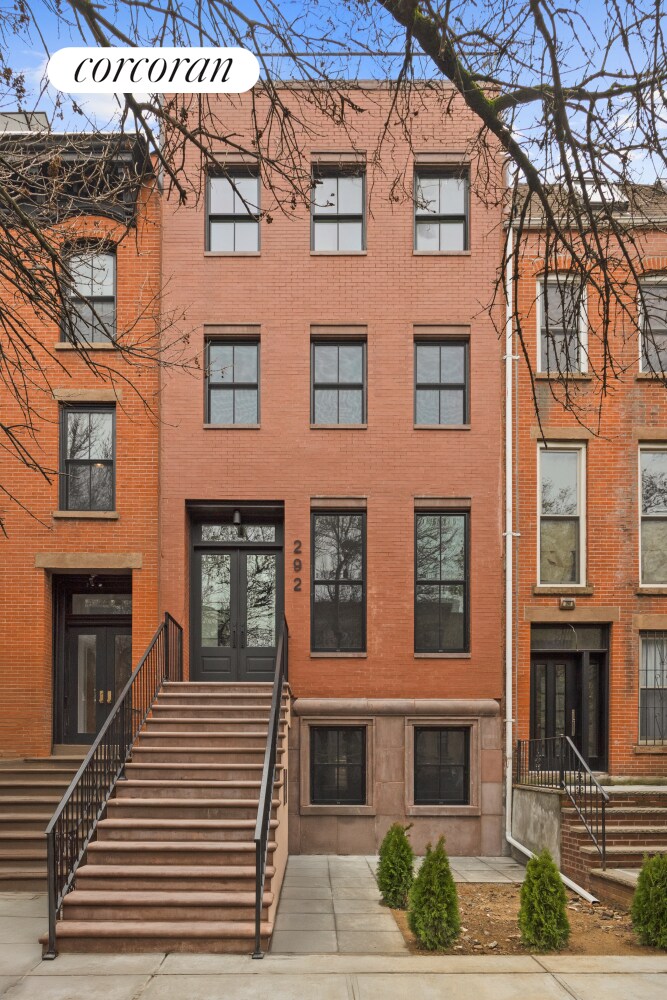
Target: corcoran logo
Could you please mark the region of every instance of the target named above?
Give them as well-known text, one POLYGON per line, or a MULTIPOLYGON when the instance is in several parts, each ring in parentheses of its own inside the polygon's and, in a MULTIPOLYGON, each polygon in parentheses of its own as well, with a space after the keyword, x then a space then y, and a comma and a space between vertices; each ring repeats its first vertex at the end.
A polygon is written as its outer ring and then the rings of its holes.
POLYGON ((49 82, 64 93, 240 93, 251 89, 259 79, 260 66, 254 54, 244 48, 192 48, 130 48, 113 47, 105 48, 80 48, 71 47, 58 50, 50 58, 47 69, 49 82))

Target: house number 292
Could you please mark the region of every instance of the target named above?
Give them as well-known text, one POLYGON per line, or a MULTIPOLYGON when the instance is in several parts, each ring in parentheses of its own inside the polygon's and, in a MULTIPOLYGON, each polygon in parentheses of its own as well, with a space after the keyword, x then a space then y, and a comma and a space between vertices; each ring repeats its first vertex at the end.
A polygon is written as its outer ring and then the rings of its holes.
POLYGON ((293 560, 293 570, 295 575, 293 582, 293 590, 296 592, 301 592, 302 588, 302 579, 299 575, 302 569, 302 561, 299 557, 302 551, 302 541, 297 539, 293 544, 293 553, 295 557, 293 560))

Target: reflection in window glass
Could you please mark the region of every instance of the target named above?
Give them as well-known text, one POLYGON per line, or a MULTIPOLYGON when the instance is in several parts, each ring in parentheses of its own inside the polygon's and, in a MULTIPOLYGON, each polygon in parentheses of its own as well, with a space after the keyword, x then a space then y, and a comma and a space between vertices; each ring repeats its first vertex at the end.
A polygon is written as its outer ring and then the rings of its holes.
POLYGON ((641 636, 641 656, 639 678, 639 738, 641 742, 662 743, 667 742, 667 632, 643 632, 641 636))
POLYGON ((352 252, 364 250, 364 176, 358 172, 348 172, 342 173, 315 174, 311 200, 312 238, 312 249, 316 251, 343 252, 352 252))
POLYGON ((558 449, 550 447, 539 451, 540 469, 540 582, 544 584, 577 584, 580 579, 580 538, 582 521, 580 479, 580 461, 581 451, 577 449, 558 449))
POLYGON ((208 178, 208 228, 207 244, 209 250, 224 252, 255 252, 259 250, 259 178, 248 173, 236 173, 222 176, 208 178))
POLYGON ((64 407, 62 413, 62 425, 64 436, 61 473, 61 502, 65 510, 96 510, 101 511, 114 510, 114 411, 110 408, 100 408, 64 407))
POLYGON ((642 371, 661 373, 667 371, 667 283, 662 284, 645 282, 640 285, 640 304, 642 349, 641 362, 642 371))
POLYGON ((641 583, 646 584, 662 585, 667 583, 667 449, 642 449, 640 450, 641 502, 641 583))
POLYGON ((414 805, 434 804, 441 805, 467 805, 470 801, 469 751, 470 731, 468 727, 455 728, 415 727, 414 738, 414 805))
POLYGON ((578 372, 582 370, 583 355, 580 332, 585 302, 584 287, 580 281, 564 276, 558 279, 552 279, 541 283, 539 293, 541 297, 540 364, 540 371, 557 373, 578 372))
POLYGON ((415 249, 419 251, 463 251, 468 249, 468 178, 460 174, 432 170, 415 172, 415 249))
POLYGON ((360 513, 318 513, 313 515, 313 584, 312 647, 313 651, 363 651, 365 647, 365 603, 364 570, 365 516, 360 513))
POLYGON ((210 340, 207 343, 207 364, 206 373, 207 395, 207 422, 214 424, 256 425, 259 421, 259 344, 251 342, 226 343, 210 340))
POLYGON ((365 343, 345 343, 336 344, 314 341, 312 345, 312 407, 311 422, 315 424, 350 425, 365 423, 365 343))
POLYGON ((211 647, 230 647, 230 625, 231 615, 230 608, 231 586, 231 555, 227 553, 203 553, 201 557, 201 622, 202 646, 211 647))
POLYGON ((313 725, 310 729, 311 739, 311 804, 320 805, 334 804, 359 805, 366 804, 366 728, 361 726, 327 727, 313 725))
POLYGON ((115 277, 116 257, 112 252, 100 252, 89 249, 84 251, 70 255, 67 262, 72 279, 69 286, 69 295, 71 310, 69 314, 72 324, 75 338, 86 343, 107 343, 115 337, 116 329, 116 281, 115 277))
POLYGON ((419 425, 460 425, 468 422, 467 388, 467 343, 448 341, 440 343, 426 342, 415 344, 416 381, 415 386, 415 422, 419 425))
POLYGON ((466 651, 468 647, 467 618, 468 585, 467 578, 467 515, 463 513, 425 513, 416 515, 415 648, 416 652, 453 652, 466 651))

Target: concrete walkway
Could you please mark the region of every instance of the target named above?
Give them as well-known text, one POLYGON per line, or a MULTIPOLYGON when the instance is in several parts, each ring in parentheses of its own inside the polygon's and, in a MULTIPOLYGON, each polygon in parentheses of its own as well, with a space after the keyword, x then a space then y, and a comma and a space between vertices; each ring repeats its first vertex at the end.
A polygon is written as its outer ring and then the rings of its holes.
MULTIPOLYGON (((52 962, 42 962, 37 936, 44 931, 45 896, 26 893, 0 893, 0 995, 7 1000, 395 1000, 412 997, 416 1000, 594 1000, 663 1000, 667 994, 667 954, 647 957, 509 956, 431 956, 348 954, 312 955, 268 955, 260 962, 246 956, 154 954, 142 955, 63 955, 52 962)), ((356 933, 363 939, 364 929, 356 933)))
MULTIPOLYGON (((381 903, 375 876, 378 857, 336 856, 301 856, 290 856, 287 868, 271 946, 271 954, 408 954, 408 949, 391 913, 381 903)), ((510 858, 465 858, 450 858, 454 878, 456 882, 520 883, 526 870, 510 858)))

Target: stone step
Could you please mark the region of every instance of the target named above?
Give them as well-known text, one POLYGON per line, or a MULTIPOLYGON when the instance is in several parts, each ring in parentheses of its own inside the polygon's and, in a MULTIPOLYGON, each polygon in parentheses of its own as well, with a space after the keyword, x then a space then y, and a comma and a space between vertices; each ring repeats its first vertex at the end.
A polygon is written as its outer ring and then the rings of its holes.
POLYGON ((192 718, 173 716, 150 717, 146 722, 141 735, 158 734, 165 732, 182 734, 196 731, 198 735, 211 734, 217 735, 227 732, 262 732, 265 738, 268 731, 269 718, 267 714, 255 717, 222 716, 215 718, 193 716, 192 718))
MULTIPOLYGON (((119 842, 131 842, 140 846, 144 841, 153 842, 180 843, 185 842, 192 843, 207 842, 222 844, 229 842, 238 843, 253 840, 256 823, 256 817, 248 819, 154 818, 121 818, 105 819, 99 822, 97 828, 97 843, 119 842)), ((277 820, 272 820, 270 825, 273 830, 278 826, 277 820)))
MULTIPOLYGON (((169 889, 151 892, 113 890, 101 891, 76 889, 64 898, 64 920, 130 920, 179 922, 204 920, 208 921, 255 920, 255 891, 219 891, 201 892, 169 889)), ((268 916, 267 911, 274 899, 272 892, 265 892, 263 898, 264 920, 268 916)))
MULTIPOLYGON (((261 785, 259 778, 255 780, 211 780, 197 780, 193 779, 174 781, 155 779, 129 779, 118 782, 116 786, 116 797, 112 802, 122 802, 128 799, 142 799, 146 797, 153 800, 170 799, 187 802, 191 799, 224 799, 232 805, 238 800, 257 799, 261 785)), ((274 792, 282 786, 282 781, 277 780, 274 785, 274 792)))
POLYGON ((188 681, 166 681, 162 690, 170 692, 186 691, 199 692, 203 691, 216 693, 223 692, 237 693, 241 692, 262 693, 267 691, 271 693, 273 689, 273 681, 267 681, 258 682, 246 681, 222 682, 188 681))
POLYGON ((143 749, 152 748, 165 748, 170 750, 178 748, 205 750, 210 749, 235 749, 265 751, 267 738, 267 731, 262 732, 254 729, 250 731, 226 731, 218 733, 204 732, 180 732, 166 731, 158 732, 150 731, 142 732, 137 747, 143 749))
MULTIPOLYGON (((606 845, 606 859, 609 866, 625 868, 640 868, 646 855, 651 856, 662 853, 667 853, 667 842, 666 843, 636 846, 628 845, 606 845)), ((599 860, 599 852, 593 844, 580 846, 579 850, 585 857, 599 860)))
MULTIPOLYGON (((645 826, 619 825, 611 827, 606 827, 606 840, 607 846, 619 845, 627 843, 667 843, 667 826, 645 826)), ((570 826, 571 831, 582 836, 588 836, 588 832, 583 824, 570 826)))
MULTIPOLYGON (((251 863, 240 865, 155 865, 84 865, 77 871, 77 889, 100 890, 155 892, 163 889, 167 884, 173 891, 254 891, 256 872, 253 858, 251 863)), ((265 888, 270 891, 275 869, 270 864, 266 870, 265 888)))
MULTIPOLYGON (((224 798, 149 798, 145 796, 141 798, 113 798, 107 805, 107 818, 182 819, 200 820, 205 819, 256 819, 259 802, 258 798, 234 799, 224 798)), ((274 798, 272 806, 274 814, 280 803, 279 798, 274 798)))
POLYGON ((27 851, 34 852, 36 856, 42 856, 46 857, 46 839, 44 831, 29 830, 25 831, 7 831, 0 828, 0 855, 12 851, 27 851))
POLYGON ((27 872, 31 872, 35 870, 44 870, 46 862, 46 839, 44 839, 44 849, 37 850, 21 848, 22 849, 10 850, 4 849, 0 850, 0 870, 9 871, 13 870, 27 872))
MULTIPOLYGON (((244 780, 261 779, 264 762, 244 763, 234 762, 222 763, 202 762, 192 763, 172 761, 168 762, 142 760, 141 764, 133 762, 127 765, 125 773, 129 779, 147 780, 158 779, 173 784, 195 780, 224 779, 237 781, 244 780)), ((277 764, 277 773, 282 770, 282 765, 277 764)))
POLYGON ((48 821, 52 814, 45 811, 38 811, 10 812, 3 808, 2 803, 0 803, 0 831, 8 833, 11 832, 32 832, 41 834, 43 837, 48 821))
MULTIPOLYGON (((212 694, 193 692, 184 690, 177 692, 164 691, 159 694, 156 704, 160 706, 170 706, 174 705, 196 707, 208 710, 209 715, 218 708, 237 706, 270 708, 272 701, 272 695, 271 691, 255 694, 239 692, 230 692, 223 694, 212 693, 212 694)), ((288 699, 282 699, 285 703, 288 699)))
MULTIPOLYGON (((130 953, 165 952, 247 953, 253 949, 255 929, 254 921, 237 921, 219 922, 207 921, 175 922, 119 921, 76 921, 62 920, 57 923, 57 947, 59 952, 105 953, 114 952, 130 953)), ((261 928, 263 947, 268 947, 272 927, 266 921, 261 928)), ((43 945, 47 942, 43 935, 39 940, 43 945)))
POLYGON ((10 811, 16 814, 29 814, 34 813, 38 810, 48 822, 63 796, 58 795, 49 796, 41 794, 37 796, 32 796, 28 793, 23 795, 6 794, 0 795, 0 816, 10 811))
MULTIPOLYGON (((187 746, 173 747, 152 747, 139 744, 133 751, 132 762, 137 764, 166 763, 175 762, 179 767, 183 764, 233 764, 242 767, 249 764, 262 765, 267 747, 261 745, 245 747, 239 746, 232 746, 216 748, 187 746)), ((278 747, 278 757, 284 752, 284 748, 278 747)))
POLYGON ((33 776, 22 775, 12 772, 0 777, 0 795, 13 794, 19 791, 25 794, 57 793, 62 797, 72 780, 73 774, 62 777, 58 775, 51 777, 48 772, 35 771, 33 776))
MULTIPOLYGON (((153 839, 144 841, 97 840, 88 845, 88 863, 92 865, 195 865, 200 866, 215 865, 246 865, 255 862, 255 845, 253 840, 243 841, 183 841, 161 841, 153 839)), ((276 847, 275 842, 269 842, 269 858, 276 847)))
POLYGON ((216 706, 213 712, 199 706, 161 704, 156 702, 151 711, 149 722, 165 722, 169 720, 207 720, 212 719, 216 721, 227 719, 255 720, 268 723, 270 716, 270 705, 249 705, 243 706, 236 705, 216 706))

